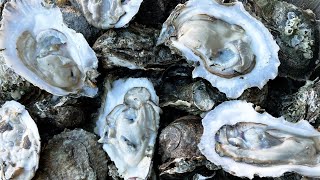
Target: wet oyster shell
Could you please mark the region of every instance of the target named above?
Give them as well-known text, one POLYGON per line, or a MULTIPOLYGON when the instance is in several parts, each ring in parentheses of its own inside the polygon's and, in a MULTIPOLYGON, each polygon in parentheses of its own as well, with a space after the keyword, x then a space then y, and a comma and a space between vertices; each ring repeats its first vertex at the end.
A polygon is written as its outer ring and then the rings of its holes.
POLYGON ((24 106, 19 103, 15 101, 8 101, 0 108, 0 118, 1 116, 0 125, 0 179, 21 179, 30 180, 34 176, 35 172, 38 168, 39 161, 40 145, 40 138, 37 126, 26 110, 24 106))
POLYGON ((156 40, 158 36, 159 31, 153 28, 147 28, 141 25, 135 24, 123 29, 111 29, 107 31, 101 36, 97 40, 93 46, 93 48, 97 54, 97 56, 102 63, 104 68, 108 69, 116 67, 126 67, 130 69, 140 69, 144 70, 149 69, 161 70, 164 69, 171 64, 175 63, 181 59, 175 55, 172 55, 170 49, 165 46, 156 46, 156 40))
MULTIPOLYGON (((320 63, 316 61, 318 58, 319 46, 317 45, 319 42, 319 30, 317 29, 316 18, 315 14, 309 9, 302 9, 286 2, 275 0, 260 0, 256 1, 250 1, 251 6, 253 6, 255 14, 262 19, 262 21, 272 32, 280 48, 279 55, 281 64, 279 68, 279 75, 285 77, 290 77, 299 80, 307 80, 317 64, 320 63)), ((306 1, 305 4, 311 4, 313 1, 306 1)))
POLYGON ((296 122, 302 119, 304 119, 310 122, 311 123, 320 124, 320 80, 316 80, 314 81, 307 81, 305 85, 304 86, 300 88, 298 92, 281 98, 282 108, 281 115, 283 115, 287 120, 292 122, 296 122))
POLYGON ((209 163, 199 150, 197 146, 200 140, 203 130, 201 123, 201 119, 196 116, 185 116, 175 120, 175 121, 171 123, 162 130, 159 136, 159 155, 161 156, 162 162, 159 168, 160 170, 160 175, 163 179, 168 178, 173 178, 175 179, 185 177, 205 169, 208 171, 205 167, 209 163))
POLYGON ((225 94, 229 98, 237 98, 242 94, 245 89, 252 87, 259 87, 260 89, 266 84, 269 79, 274 79, 277 75, 280 63, 278 57, 278 47, 268 29, 264 27, 262 23, 257 20, 244 10, 242 3, 238 2, 228 5, 222 5, 215 1, 205 0, 201 1, 191 0, 184 4, 181 4, 176 7, 164 24, 158 40, 158 44, 166 43, 172 50, 184 56, 196 66, 193 72, 193 77, 201 77, 206 79, 215 87, 225 94), (233 36, 224 36, 223 33, 231 33, 233 36), (220 41, 215 40, 220 37, 220 41), (216 42, 216 44, 209 43, 216 42))
POLYGON ((18 74, 36 86, 49 92, 55 95, 67 95, 71 93, 76 94, 78 93, 83 95, 92 97, 97 93, 97 89, 93 83, 98 74, 96 70, 98 63, 96 56, 82 35, 67 27, 63 22, 62 15, 58 7, 50 7, 40 0, 34 0, 26 1, 18 0, 6 3, 3 11, 0 38, 0 46, 3 51, 5 63, 18 74))
POLYGON ((107 165, 108 161, 107 157, 102 149, 101 145, 97 143, 97 137, 93 134, 85 131, 81 129, 76 129, 74 130, 66 130, 60 134, 56 135, 50 140, 41 153, 40 164, 39 168, 34 179, 38 180, 55 179, 92 179, 103 180, 107 179, 108 169, 107 165))
POLYGON ((280 176, 284 173, 293 171, 305 176, 316 177, 320 177, 320 165, 319 161, 320 149, 320 133, 316 130, 306 121, 302 120, 297 123, 291 123, 282 118, 275 118, 265 112, 261 114, 255 111, 251 103, 247 103, 243 101, 231 101, 223 103, 208 113, 202 121, 204 127, 204 131, 199 144, 199 148, 206 158, 215 164, 220 166, 226 171, 236 176, 252 178, 256 175, 263 177, 267 176, 274 177, 280 176))
POLYGON ((71 0, 71 3, 83 13, 89 23, 98 28, 105 29, 114 28, 120 28, 126 26, 129 22, 135 15, 138 11, 141 4, 143 0, 127 0, 123 1, 115 0, 105 0, 101 1, 91 0, 71 0))
POLYGON ((105 97, 100 110, 98 119, 96 123, 96 132, 100 135, 101 139, 98 141, 104 144, 103 148, 108 154, 110 158, 115 164, 118 170, 119 175, 125 179, 135 178, 140 179, 146 179, 150 174, 152 166, 152 159, 154 151, 154 147, 158 129, 160 116, 159 115, 161 110, 158 106, 159 100, 156 94, 152 83, 147 78, 130 78, 126 79, 120 79, 113 82, 105 81, 105 97))

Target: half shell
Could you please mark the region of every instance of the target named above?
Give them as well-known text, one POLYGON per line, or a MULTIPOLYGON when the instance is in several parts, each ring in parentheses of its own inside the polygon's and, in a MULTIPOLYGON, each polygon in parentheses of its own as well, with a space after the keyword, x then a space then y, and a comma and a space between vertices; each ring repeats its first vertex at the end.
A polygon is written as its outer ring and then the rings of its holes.
POLYGON ((148 176, 152 166, 152 160, 159 123, 160 116, 159 115, 161 110, 158 106, 159 101, 152 84, 147 78, 130 78, 128 79, 120 79, 115 81, 111 84, 110 82, 106 82, 106 97, 105 101, 102 105, 97 124, 97 131, 101 138, 99 142, 104 143, 103 148, 107 153, 118 169, 119 174, 125 179, 135 178, 140 179, 146 179, 148 176))
POLYGON ((202 121, 204 127, 204 131, 199 144, 200 151, 206 156, 206 158, 215 164, 220 166, 226 171, 236 176, 252 178, 256 175, 263 177, 267 176, 276 177, 280 176, 284 173, 293 171, 305 176, 316 177, 320 177, 320 133, 316 130, 306 121, 302 120, 297 123, 286 122, 284 118, 275 118, 267 113, 260 114, 254 110, 251 103, 247 103, 243 101, 229 101, 221 104, 207 114, 202 121))
POLYGON ((138 11, 143 0, 123 0, 125 1, 117 0, 72 0, 71 2, 82 11, 88 22, 94 26, 98 28, 107 29, 115 27, 116 28, 120 28, 125 26, 134 16, 138 11))
POLYGON ((25 107, 19 103, 15 101, 7 101, 0 110, 0 114, 1 118, 0 123, 0 179, 25 179, 27 180, 32 179, 38 167, 39 162, 40 146, 40 138, 38 130, 36 124, 25 109, 25 107))
POLYGON ((231 5, 222 5, 215 1, 211 0, 204 0, 200 1, 192 0, 184 4, 178 5, 163 25, 158 44, 166 43, 170 48, 186 57, 189 61, 193 62, 196 66, 193 72, 193 77, 201 77, 206 79, 215 87, 216 87, 230 98, 237 98, 242 94, 245 89, 252 87, 259 87, 260 89, 266 84, 269 79, 273 79, 277 76, 280 63, 277 54, 279 49, 268 29, 263 26, 263 24, 251 16, 244 8, 241 2, 236 2, 231 5))
POLYGON ((20 0, 15 0, 10 2, 6 3, 3 13, 3 17, 0 34, 0 46, 4 51, 4 58, 7 65, 17 73, 36 86, 49 92, 55 95, 66 95, 72 93, 80 93, 83 95, 92 97, 97 93, 97 89, 92 82, 97 75, 96 69, 98 62, 94 52, 90 47, 83 36, 68 28, 63 22, 62 14, 58 8, 50 7, 46 7, 41 0, 32 0, 28 1, 20 0))

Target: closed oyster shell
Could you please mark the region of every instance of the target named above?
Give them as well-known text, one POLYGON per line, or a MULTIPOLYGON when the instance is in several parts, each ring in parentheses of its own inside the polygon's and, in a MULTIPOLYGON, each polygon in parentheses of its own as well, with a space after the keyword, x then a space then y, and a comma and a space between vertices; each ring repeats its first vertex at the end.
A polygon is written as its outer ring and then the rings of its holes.
POLYGON ((160 170, 160 175, 162 178, 167 177, 180 178, 184 177, 188 174, 193 174, 200 169, 204 167, 209 163, 199 150, 197 146, 200 140, 203 130, 200 117, 192 116, 185 116, 177 119, 164 128, 159 136, 159 153, 161 157, 162 163, 159 168, 160 170))
POLYGON ((97 89, 92 82, 97 75, 96 69, 98 62, 95 54, 82 35, 77 33, 73 30, 68 28, 63 22, 62 15, 59 9, 54 7, 48 7, 40 0, 33 0, 27 1, 17 0, 6 3, 3 12, 3 17, 0 34, 0 46, 4 53, 4 58, 7 65, 24 78, 36 86, 49 92, 55 95, 63 95, 80 93, 83 95, 92 97, 97 93, 97 89))
POLYGON ((40 148, 40 138, 37 126, 26 110, 24 106, 19 103, 15 101, 8 101, 0 108, 0 118, 1 116, 0 125, 0 179, 21 179, 30 180, 34 176, 35 172, 38 168, 40 148))
POLYGON ((134 16, 138 11, 141 4, 143 0, 126 0, 122 1, 118 0, 99 0, 101 1, 93 0, 71 0, 71 3, 76 7, 81 10, 89 23, 98 28, 105 29, 114 28, 112 27, 119 28, 124 27, 134 16))
MULTIPOLYGON (((317 27, 315 14, 309 9, 302 9, 286 2, 275 0, 259 0, 257 1, 252 1, 251 4, 255 10, 255 14, 263 20, 262 22, 271 29, 274 36, 280 48, 279 55, 281 64, 279 68, 279 76, 288 77, 299 80, 305 80, 309 79, 310 75, 315 68, 314 67, 320 63, 318 61, 317 63, 319 47, 317 44, 319 41, 319 34, 317 27)), ((305 1, 305 5, 313 2, 311 1, 305 1)), ((316 6, 316 3, 312 4, 316 6)))
POLYGON ((236 176, 252 178, 256 175, 263 177, 267 176, 276 177, 280 176, 284 173, 293 171, 305 176, 316 177, 320 177, 320 133, 316 130, 306 121, 302 120, 297 123, 291 123, 282 118, 275 118, 265 112, 261 114, 255 111, 251 103, 247 103, 243 101, 230 101, 223 103, 208 113, 202 121, 204 127, 204 131, 199 144, 199 148, 206 158, 215 164, 220 166, 226 171, 236 176))
POLYGON ((192 0, 184 4, 178 5, 163 25, 158 44, 165 43, 180 54, 186 57, 189 61, 194 62, 196 67, 193 72, 193 77, 201 77, 206 79, 215 87, 216 87, 230 98, 237 98, 242 94, 245 89, 252 87, 259 87, 260 89, 266 84, 269 79, 274 79, 277 75, 278 71, 277 69, 280 64, 277 53, 279 49, 268 29, 263 26, 263 24, 251 16, 244 9, 242 3, 238 2, 228 5, 222 5, 215 1, 207 0, 200 1, 192 0))
POLYGON ((147 78, 131 78, 127 79, 120 79, 113 82, 105 81, 106 95, 99 114, 96 131, 100 136, 102 138, 98 141, 104 144, 103 148, 108 154, 110 158, 115 164, 121 177, 125 179, 135 178, 140 179, 146 179, 151 172, 152 164, 152 160, 159 122, 160 117, 159 115, 161 110, 158 106, 159 101, 152 84, 147 78))
POLYGON ((93 134, 85 131, 81 129, 76 129, 74 130, 66 130, 59 134, 54 136, 48 143, 43 150, 41 155, 39 168, 36 174, 34 179, 39 180, 62 179, 75 179, 73 180, 88 179, 103 180, 107 179, 108 169, 107 165, 108 161, 107 157, 105 153, 102 149, 100 144, 97 143, 97 137, 93 134))

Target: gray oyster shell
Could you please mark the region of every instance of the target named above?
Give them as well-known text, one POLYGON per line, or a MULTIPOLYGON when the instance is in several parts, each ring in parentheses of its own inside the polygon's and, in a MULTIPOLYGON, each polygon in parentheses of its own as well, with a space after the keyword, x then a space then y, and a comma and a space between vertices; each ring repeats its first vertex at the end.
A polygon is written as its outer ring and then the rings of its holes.
POLYGON ((317 52, 319 48, 316 43, 318 43, 319 39, 315 16, 311 10, 304 10, 291 4, 282 1, 274 0, 258 0, 256 1, 250 1, 250 4, 254 10, 255 14, 263 20, 262 22, 269 28, 275 37, 277 43, 280 47, 279 55, 281 64, 279 68, 279 72, 280 76, 289 77, 300 80, 304 80, 308 79, 313 70, 316 65, 318 56, 317 52))
POLYGON ((19 75, 15 73, 12 69, 7 66, 4 61, 3 53, 4 52, 0 51, 0 104, 3 104, 5 101, 10 100, 17 100, 21 99, 21 97, 28 94, 29 96, 34 90, 35 92, 37 88, 35 87, 30 83, 19 75))
POLYGON ((293 94, 294 95, 289 95, 282 98, 281 97, 282 106, 282 110, 281 114, 289 121, 296 122, 302 119, 304 119, 310 122, 311 123, 320 124, 320 79, 313 81, 307 81, 307 82, 304 86, 300 88, 298 92, 293 94))
POLYGON ((203 131, 203 127, 201 125, 201 119, 196 116, 185 116, 175 120, 175 121, 171 123, 162 130, 159 136, 159 152, 161 159, 162 164, 159 166, 160 174, 161 178, 181 178, 189 174, 194 174, 197 169, 205 167, 206 165, 210 166, 210 162, 202 155, 197 146, 200 141, 201 136, 203 131))
POLYGON ((156 41, 159 34, 159 30, 152 28, 147 28, 141 25, 135 24, 123 29, 111 29, 106 31, 103 35, 98 38, 93 47, 99 59, 102 63, 104 68, 108 69, 116 67, 126 67, 130 69, 144 69, 142 70, 151 69, 164 69, 169 65, 175 63, 181 59, 176 55, 172 55, 170 49, 164 46, 156 46, 156 41))
POLYGON ((72 179, 76 180, 87 179, 92 179, 103 180, 107 179, 108 169, 107 165, 108 161, 107 157, 101 146, 97 141, 97 137, 93 134, 80 129, 75 130, 66 130, 60 134, 56 135, 50 140, 41 153, 40 164, 39 168, 34 179, 38 180, 61 179, 72 179))

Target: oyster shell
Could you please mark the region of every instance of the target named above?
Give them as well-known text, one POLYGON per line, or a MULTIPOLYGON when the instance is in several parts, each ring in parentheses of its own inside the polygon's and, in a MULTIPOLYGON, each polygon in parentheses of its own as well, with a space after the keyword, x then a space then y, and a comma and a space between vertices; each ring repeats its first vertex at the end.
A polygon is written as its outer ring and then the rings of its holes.
POLYGON ((97 93, 97 89, 92 82, 97 75, 96 69, 98 62, 95 54, 82 35, 67 27, 63 22, 62 15, 59 8, 51 7, 46 7, 41 0, 31 0, 29 1, 17 0, 6 3, 3 12, 3 17, 0 34, 0 46, 4 53, 4 58, 7 65, 24 78, 36 86, 53 94, 61 96, 73 93, 80 93, 83 95, 92 97, 97 93))
POLYGON ((204 0, 200 1, 192 0, 184 4, 178 5, 163 25, 158 44, 165 43, 173 49, 187 58, 190 62, 194 62, 196 67, 193 72, 193 77, 201 77, 206 79, 215 87, 216 87, 230 98, 237 98, 242 94, 245 89, 252 87, 259 87, 260 89, 266 84, 268 80, 276 77, 278 72, 277 68, 280 64, 277 53, 279 49, 268 29, 263 26, 263 24, 251 16, 244 9, 242 3, 236 2, 229 6, 222 5, 215 1, 209 0, 204 0))
POLYGON ((159 168, 160 170, 160 176, 165 179, 165 177, 170 178, 180 178, 184 177, 188 174, 192 175, 210 163, 201 153, 196 145, 200 142, 200 140, 203 130, 201 123, 200 117, 192 116, 184 116, 177 119, 164 128, 161 132, 159 136, 159 153, 162 159, 162 163, 159 168))
POLYGON ((102 61, 104 68, 108 69, 116 67, 126 67, 130 69, 141 69, 145 70, 149 69, 160 70, 164 69, 171 64, 175 63, 182 59, 176 55, 172 55, 170 49, 165 46, 156 46, 156 40, 159 34, 159 30, 152 28, 147 28, 138 24, 134 24, 124 29, 111 29, 107 31, 101 36, 97 39, 93 47, 100 61, 102 61))
POLYGON ((152 160, 159 122, 160 117, 159 114, 161 110, 158 106, 159 101, 152 84, 147 78, 130 78, 128 79, 121 79, 117 80, 112 83, 108 81, 106 83, 106 97, 105 101, 102 105, 97 122, 97 131, 101 138, 99 142, 104 143, 103 148, 107 153, 118 169, 119 174, 125 179, 135 178, 140 179, 146 179, 152 166, 152 160))
POLYGON ((199 148, 206 158, 215 164, 220 166, 226 171, 236 176, 252 178, 256 175, 263 177, 267 176, 276 177, 281 176, 283 173, 293 171, 305 176, 316 177, 320 177, 320 133, 316 130, 306 121, 302 120, 297 123, 286 122, 284 118, 275 118, 265 112, 261 114, 255 111, 251 103, 247 103, 243 101, 230 101, 223 103, 208 113, 202 121, 204 127, 204 131, 199 144, 199 148))
MULTIPOLYGON (((255 14, 263 20, 263 23, 271 29, 276 40, 280 48, 279 55, 281 64, 279 68, 279 76, 290 77, 294 79, 303 80, 309 79, 310 75, 314 69, 315 66, 320 64, 317 61, 319 48, 318 44, 319 38, 317 27, 315 14, 310 10, 304 10, 291 4, 282 1, 274 0, 259 0, 250 2, 254 9, 256 9, 255 14)), ((311 4, 316 5, 316 3, 309 1, 305 1, 305 4, 311 4)))
POLYGON ((107 157, 100 144, 97 143, 97 137, 93 134, 85 131, 81 129, 76 129, 74 130, 66 130, 59 134, 54 136, 48 143, 42 151, 39 168, 34 178, 35 180, 56 179, 75 179, 73 180, 88 179, 103 180, 107 179, 108 169, 107 165, 108 161, 107 157))
POLYGON ((38 167, 40 150, 40 138, 37 126, 26 110, 24 106, 19 103, 15 101, 8 101, 0 108, 0 118, 1 116, 0 125, 0 179, 31 179, 34 175, 38 167))
POLYGON ((143 0, 126 0, 122 1, 118 0, 71 0, 71 3, 76 7, 82 11, 85 17, 90 24, 98 28, 107 29, 115 27, 115 28, 119 28, 123 27, 129 23, 129 22, 137 13, 143 0))

